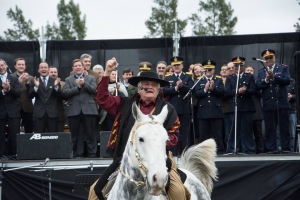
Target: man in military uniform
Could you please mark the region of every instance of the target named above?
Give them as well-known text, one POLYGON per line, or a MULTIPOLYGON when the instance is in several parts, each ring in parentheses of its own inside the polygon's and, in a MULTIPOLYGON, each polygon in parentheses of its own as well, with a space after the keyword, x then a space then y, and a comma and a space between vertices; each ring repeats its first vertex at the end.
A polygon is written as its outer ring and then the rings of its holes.
POLYGON ((200 137, 199 138, 199 142, 202 142, 209 138, 213 138, 216 140, 218 152, 220 154, 225 153, 225 151, 222 136, 222 120, 223 116, 222 105, 222 98, 224 94, 224 85, 221 76, 216 76, 214 75, 216 63, 211 60, 209 60, 202 63, 202 65, 206 71, 204 77, 200 79, 196 86, 195 86, 193 94, 198 100, 198 112, 194 114, 196 114, 198 119, 199 133, 200 137))
MULTIPOLYGON (((251 154, 255 154, 255 148, 252 129, 252 122, 253 114, 255 111, 255 106, 252 97, 254 93, 255 87, 255 80, 253 75, 244 73, 245 57, 236 57, 232 59, 235 67, 235 73, 227 77, 225 85, 225 96, 230 98, 229 103, 229 112, 231 116, 230 119, 232 124, 230 134, 228 139, 227 152, 232 153, 234 149, 235 133, 235 123, 234 119, 235 115, 235 98, 236 91, 237 79, 238 77, 238 89, 236 98, 237 106, 237 116, 236 120, 237 122, 236 127, 237 147, 241 141, 242 151, 244 153, 251 154), (240 72, 238 75, 239 64, 240 66, 240 72)), ((237 152, 241 149, 237 148, 237 152)))
POLYGON ((283 150, 284 151, 289 151, 291 150, 289 145, 290 141, 289 128, 289 103, 288 96, 287 87, 290 83, 290 76, 288 68, 275 63, 275 51, 271 49, 265 49, 260 55, 265 59, 268 70, 269 71, 261 70, 258 72, 258 76, 256 84, 262 90, 263 106, 264 117, 265 125, 265 134, 266 148, 267 152, 275 152, 283 150), (277 147, 276 140, 277 124, 279 127, 279 133, 280 133, 277 137, 280 137, 281 149, 277 147))
MULTIPOLYGON (((170 60, 173 67, 174 73, 173 75, 167 76, 166 75, 165 80, 169 82, 169 85, 163 88, 163 92, 164 96, 169 98, 169 102, 174 106, 179 118, 181 126, 180 127, 180 133, 182 145, 182 148, 188 147, 189 145, 187 142, 189 135, 190 113, 191 113, 190 102, 189 97, 183 99, 189 90, 193 86, 193 82, 191 76, 186 74, 182 71, 183 69, 183 57, 172 57, 170 60)), ((172 149, 172 151, 176 156, 176 149, 172 149)))

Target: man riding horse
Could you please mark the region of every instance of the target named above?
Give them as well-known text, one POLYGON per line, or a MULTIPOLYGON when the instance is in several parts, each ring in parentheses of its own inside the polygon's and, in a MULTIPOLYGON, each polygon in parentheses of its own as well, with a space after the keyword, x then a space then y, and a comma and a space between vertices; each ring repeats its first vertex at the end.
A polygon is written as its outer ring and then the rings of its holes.
MULTIPOLYGON (((114 162, 105 171, 97 182, 91 186, 89 199, 104 199, 102 191, 107 182, 108 177, 114 172, 118 166, 123 153, 131 130, 135 122, 131 109, 134 102, 136 103, 143 114, 150 114, 156 115, 160 113, 165 105, 168 105, 168 115, 163 125, 166 130, 167 130, 169 139, 166 145, 166 150, 170 149, 176 145, 178 141, 178 136, 180 123, 176 112, 173 106, 166 102, 158 95, 161 87, 168 85, 170 83, 161 79, 160 79, 156 72, 147 71, 140 74, 140 76, 130 78, 128 81, 131 85, 138 87, 138 93, 131 97, 110 96, 108 90, 109 77, 111 72, 116 69, 117 62, 115 58, 107 61, 105 71, 101 81, 98 85, 96 99, 97 103, 100 107, 116 117, 108 143, 107 153, 114 157, 114 162)), ((170 179, 167 193, 170 200, 186 200, 190 199, 190 194, 181 181, 180 175, 177 171, 175 162, 171 159, 168 167, 169 179, 170 179)))

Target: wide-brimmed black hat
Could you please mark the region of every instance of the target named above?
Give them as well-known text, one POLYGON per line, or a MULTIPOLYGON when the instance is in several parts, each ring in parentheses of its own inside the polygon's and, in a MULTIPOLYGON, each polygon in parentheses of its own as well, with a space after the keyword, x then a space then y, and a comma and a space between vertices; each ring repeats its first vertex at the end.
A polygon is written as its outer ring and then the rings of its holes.
POLYGON ((140 76, 131 77, 128 81, 130 85, 137 86, 140 81, 144 81, 148 80, 149 81, 154 81, 159 83, 161 87, 169 85, 169 82, 161 79, 156 72, 150 71, 144 71, 140 73, 140 76))

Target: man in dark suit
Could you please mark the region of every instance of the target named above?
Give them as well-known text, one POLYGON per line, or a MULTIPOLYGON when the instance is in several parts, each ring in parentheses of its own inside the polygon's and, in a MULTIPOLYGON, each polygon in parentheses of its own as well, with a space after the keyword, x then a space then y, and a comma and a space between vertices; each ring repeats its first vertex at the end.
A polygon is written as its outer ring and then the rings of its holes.
POLYGON ((64 93, 65 97, 69 98, 67 110, 66 114, 68 118, 72 138, 73 146, 73 157, 83 157, 83 148, 84 142, 82 137, 79 137, 80 129, 80 125, 82 125, 84 132, 86 143, 87 143, 88 157, 96 157, 97 146, 94 129, 95 125, 95 118, 98 114, 96 104, 92 96, 96 94, 96 85, 95 78, 89 75, 85 75, 82 61, 76 58, 73 62, 73 66, 74 76, 66 77, 65 84, 64 93), (80 139, 83 141, 78 141, 80 139))
POLYGON ((216 63, 211 60, 209 60, 202 63, 204 70, 206 70, 204 77, 200 79, 196 86, 195 86, 193 94, 198 101, 198 113, 195 113, 198 119, 199 133, 200 137, 199 138, 199 142, 202 142, 210 138, 215 138, 217 144, 218 154, 226 153, 225 152, 222 135, 222 121, 223 117, 222 102, 222 98, 224 94, 224 85, 221 76, 216 76, 214 75, 216 63))
POLYGON ((234 98, 236 93, 236 89, 237 81, 238 79, 237 102, 237 114, 236 135, 237 147, 238 147, 241 142, 241 149, 237 148, 237 151, 242 150, 243 153, 251 154, 255 154, 255 148, 252 129, 252 124, 253 114, 255 111, 255 106, 252 97, 254 93, 255 87, 255 80, 253 75, 244 73, 245 58, 241 57, 236 57, 231 60, 235 66, 235 73, 227 77, 225 85, 225 96, 230 98, 229 103, 229 108, 231 123, 232 124, 230 134, 228 139, 227 152, 232 153, 234 149, 235 133, 235 102, 234 98), (240 68, 239 75, 238 74, 239 64, 240 68))
POLYGON ((61 95, 60 78, 55 79, 49 76, 49 65, 45 62, 40 62, 38 71, 40 75, 40 78, 34 77, 32 83, 31 81, 28 97, 32 99, 35 98, 33 115, 34 119, 34 133, 45 133, 46 131, 51 132, 57 132, 58 124, 58 106, 56 97, 61 95))
POLYGON ((21 90, 18 78, 7 73, 7 65, 4 60, 0 59, 0 156, 3 156, 6 152, 5 134, 6 132, 6 124, 8 124, 9 134, 11 141, 11 148, 9 154, 16 155, 17 151, 17 134, 20 133, 20 119, 19 104, 17 98, 20 98, 21 94, 21 90))
POLYGON ((261 70, 258 73, 257 83, 258 88, 262 90, 263 106, 264 117, 265 125, 265 134, 266 150, 271 153, 275 153, 279 151, 291 151, 289 144, 290 143, 289 126, 289 103, 288 96, 287 87, 290 83, 290 76, 288 68, 275 63, 275 51, 271 49, 266 49, 260 54, 265 59, 268 70, 269 71, 261 70), (277 130, 280 134, 277 135, 277 137, 280 138, 280 143, 278 147, 277 145, 276 138, 277 130), (277 148, 280 146, 282 148, 277 148))
MULTIPOLYGON (((193 86, 193 82, 191 76, 191 75, 186 74, 182 71, 183 69, 183 57, 172 57, 170 60, 173 67, 174 73, 173 75, 164 77, 167 82, 171 83, 163 88, 163 95, 168 98, 170 104, 174 106, 179 118, 181 126, 180 127, 180 133, 182 145, 182 149, 191 145, 191 144, 186 143, 190 136, 189 131, 191 108, 190 101, 190 97, 183 99, 189 90, 193 86)), ((177 155, 176 149, 172 149, 172 152, 177 155)))
POLYGON ((12 74, 17 77, 19 81, 21 89, 21 97, 17 100, 19 100, 20 108, 20 112, 22 123, 24 126, 24 132, 27 133, 33 133, 33 105, 32 100, 28 97, 28 93, 30 85, 30 83, 33 79, 33 77, 29 75, 26 71, 26 60, 23 58, 17 58, 14 63, 15 65, 16 72, 12 74))
MULTIPOLYGON (((58 132, 64 132, 65 120, 66 119, 65 114, 64 100, 68 99, 66 98, 65 98, 63 94, 65 83, 66 82, 60 81, 60 85, 62 94, 61 96, 57 96, 58 110, 58 132)), ((49 76, 55 79, 59 78, 58 77, 58 71, 57 67, 53 66, 50 66, 49 69, 49 76)))
MULTIPOLYGON (((92 56, 88 54, 85 53, 80 56, 80 60, 82 61, 84 69, 84 73, 90 75, 90 76, 94 76, 96 83, 97 86, 100 81, 100 78, 98 73, 92 70, 91 71, 91 66, 92 56)), ((70 76, 73 76, 75 73, 76 72, 72 71, 70 72, 70 76)))

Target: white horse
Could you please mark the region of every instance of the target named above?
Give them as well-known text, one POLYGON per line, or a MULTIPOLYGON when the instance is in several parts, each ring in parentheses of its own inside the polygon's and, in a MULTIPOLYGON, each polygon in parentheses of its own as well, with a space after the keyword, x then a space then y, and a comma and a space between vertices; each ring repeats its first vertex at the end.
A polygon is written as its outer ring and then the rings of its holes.
MULTIPOLYGON (((151 200, 168 199, 160 193, 164 189, 168 179, 168 175, 166 165, 166 143, 168 139, 167 130, 162 126, 169 112, 166 105, 158 116, 150 115, 144 115, 134 103, 132 109, 133 115, 136 120, 135 124, 131 131, 122 159, 120 169, 113 187, 108 196, 108 200, 151 200)), ((214 140, 209 139, 198 145, 191 147, 182 154, 180 169, 186 173, 187 177, 184 184, 191 194, 191 200, 205 200, 210 199, 210 195, 213 187, 213 179, 217 180, 217 170, 214 163, 214 159, 216 154, 216 144, 214 140)))

